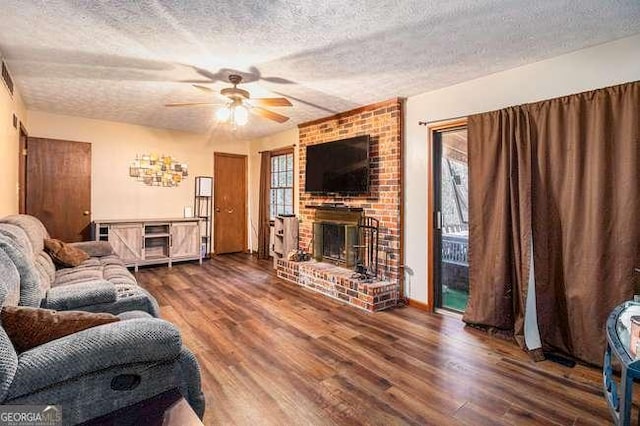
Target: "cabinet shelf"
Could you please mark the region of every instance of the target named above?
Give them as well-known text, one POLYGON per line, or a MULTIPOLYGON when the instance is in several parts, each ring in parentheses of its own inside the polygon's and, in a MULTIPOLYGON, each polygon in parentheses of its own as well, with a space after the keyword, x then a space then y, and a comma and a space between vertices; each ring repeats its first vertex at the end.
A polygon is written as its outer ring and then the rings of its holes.
POLYGON ((145 256, 145 261, 149 261, 164 260, 168 261, 170 259, 169 256, 157 255, 152 255, 150 256, 145 256))
POLYGON ((168 233, 154 233, 150 234, 146 234, 145 233, 144 238, 159 238, 168 237, 172 234, 168 233))
POLYGON ((272 250, 274 263, 274 268, 278 259, 286 258, 286 257, 290 251, 298 249, 298 239, 299 235, 298 224, 298 219, 294 216, 277 216, 274 220, 273 236, 274 235, 272 250))

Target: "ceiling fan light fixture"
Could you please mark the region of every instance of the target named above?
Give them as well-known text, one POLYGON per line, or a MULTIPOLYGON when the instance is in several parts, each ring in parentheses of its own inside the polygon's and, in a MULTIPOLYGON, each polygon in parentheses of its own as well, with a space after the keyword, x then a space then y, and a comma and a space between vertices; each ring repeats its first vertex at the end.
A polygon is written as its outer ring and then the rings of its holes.
POLYGON ((248 116, 249 115, 248 110, 245 106, 241 105, 239 105, 234 108, 233 115, 233 120, 236 125, 242 126, 248 123, 248 116))
MULTIPOLYGON (((237 126, 243 126, 247 124, 249 120, 249 113, 280 123, 288 122, 288 117, 265 108, 266 107, 292 107, 291 101, 283 97, 265 98, 251 98, 249 91, 237 87, 242 81, 242 76, 239 74, 230 74, 228 78, 233 87, 223 88, 220 92, 221 95, 227 98, 226 104, 215 111, 214 115, 216 120, 220 123, 225 123, 231 125, 231 129, 235 130, 237 126)), ((216 102, 182 102, 165 104, 168 107, 190 107, 208 105, 220 105, 216 102)), ((212 88, 196 84, 193 86, 203 91, 209 92, 213 92, 212 88)))
POLYGON ((219 108, 216 112, 216 119, 220 122, 224 122, 228 121, 231 116, 231 111, 229 107, 227 106, 223 106, 225 107, 219 108))

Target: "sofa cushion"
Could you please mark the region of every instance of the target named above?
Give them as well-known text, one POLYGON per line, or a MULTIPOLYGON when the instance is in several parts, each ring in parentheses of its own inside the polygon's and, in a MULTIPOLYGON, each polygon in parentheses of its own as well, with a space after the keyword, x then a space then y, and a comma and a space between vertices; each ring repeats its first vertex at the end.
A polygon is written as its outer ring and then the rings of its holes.
POLYGON ((56 269, 52 259, 47 253, 43 251, 38 255, 35 259, 36 268, 40 270, 44 276, 46 276, 48 281, 47 290, 55 280, 56 269))
POLYGON ((17 269, 9 256, 2 250, 0 250, 0 306, 14 306, 18 305, 20 298, 20 277, 17 269))
POLYGON ((36 255, 33 252, 31 243, 27 235, 23 229, 18 226, 6 223, 0 223, 0 234, 8 237, 16 243, 18 247, 25 257, 27 257, 29 262, 34 264, 36 270, 40 288, 42 292, 46 292, 51 286, 55 277, 55 267, 50 257, 43 251, 36 255))
POLYGON ((74 267, 78 266, 83 262, 89 259, 89 255, 82 250, 57 239, 44 239, 44 246, 46 251, 51 257, 54 263, 62 267, 74 267))
POLYGON ((114 284, 122 284, 137 285, 136 280, 123 263, 121 259, 114 255, 95 258, 91 258, 74 268, 61 269, 56 272, 55 279, 53 285, 55 287, 63 285, 75 284, 90 280, 103 279, 111 282, 114 284))
MULTIPOLYGON (((20 277, 17 269, 7 254, 2 250, 0 250, 0 306, 14 306, 19 303, 20 295, 20 277)), ((0 329, 0 401, 4 401, 7 395, 10 386, 14 379, 18 363, 17 354, 6 333, 1 327, 0 329)))
POLYGON ((134 311, 129 311, 121 313, 117 315, 120 320, 140 319, 141 318, 153 318, 148 312, 136 310, 132 310, 134 311))
POLYGON ((32 257, 34 252, 29 238, 23 229, 16 225, 11 224, 7 223, 0 223, 0 234, 4 235, 10 238, 19 245, 22 251, 29 256, 32 257))
POLYGON ((103 279, 103 271, 101 265, 89 265, 81 264, 80 266, 73 268, 69 268, 58 270, 56 273, 56 277, 54 283, 54 288, 57 287, 66 285, 82 283, 87 281, 103 279))
POLYGON ((5 306, 0 312, 0 316, 4 330, 18 353, 22 352, 51 341, 92 327, 118 321, 119 317, 105 313, 92 313, 77 311, 58 312, 54 310, 26 307, 5 306))
POLYGON ((51 289, 47 292, 45 300, 42 301, 41 307, 50 309, 67 310, 79 309, 84 310, 88 306, 112 303, 116 302, 118 296, 116 286, 111 282, 104 280, 96 280, 92 281, 85 281, 75 284, 58 286, 51 289))
POLYGON ((35 256, 44 249, 44 240, 49 238, 49 235, 46 229, 40 220, 33 216, 18 214, 20 215, 15 215, 7 216, 1 219, 0 218, 0 223, 7 223, 15 225, 21 228, 25 232, 28 237, 32 247, 32 252, 35 256))
POLYGON ((42 278, 39 275, 33 263, 33 259, 29 258, 15 242, 10 238, 0 234, 0 248, 9 258, 16 268, 20 277, 20 305, 38 307, 46 291, 41 285, 42 278))
POLYGON ((18 356, 5 331, 0 327, 0 401, 4 401, 7 396, 10 386, 14 379, 18 364, 18 356))

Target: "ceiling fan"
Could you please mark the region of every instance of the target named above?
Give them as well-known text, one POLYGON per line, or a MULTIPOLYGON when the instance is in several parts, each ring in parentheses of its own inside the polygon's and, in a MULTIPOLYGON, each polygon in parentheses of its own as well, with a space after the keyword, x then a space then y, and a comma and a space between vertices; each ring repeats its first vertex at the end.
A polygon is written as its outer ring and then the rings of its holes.
MULTIPOLYGON (((230 99, 224 104, 217 102, 195 102, 173 103, 166 104, 167 107, 187 107, 215 105, 225 105, 216 111, 216 119, 221 122, 228 122, 232 124, 241 126, 247 123, 250 112, 256 115, 281 123, 286 122, 290 118, 262 107, 288 107, 292 106, 291 102, 287 99, 283 97, 275 98, 251 98, 248 91, 237 87, 242 81, 242 76, 235 74, 230 74, 228 78, 233 87, 221 89, 220 94, 230 99)), ((214 93, 215 91, 208 87, 196 84, 192 85, 205 92, 214 93)))

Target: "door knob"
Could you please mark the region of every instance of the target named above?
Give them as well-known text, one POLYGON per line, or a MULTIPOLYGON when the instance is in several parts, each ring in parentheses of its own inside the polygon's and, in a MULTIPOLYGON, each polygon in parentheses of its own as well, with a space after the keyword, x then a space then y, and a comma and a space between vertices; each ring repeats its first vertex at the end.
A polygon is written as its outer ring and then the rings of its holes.
POLYGON ((220 208, 215 208, 216 213, 220 213, 220 208))
POLYGON ((83 215, 86 216, 88 216, 90 213, 90 211, 86 210, 84 212, 83 210, 83 215))

